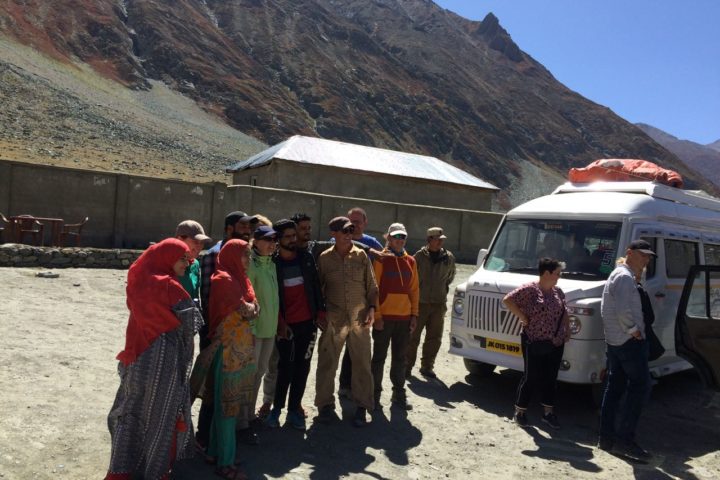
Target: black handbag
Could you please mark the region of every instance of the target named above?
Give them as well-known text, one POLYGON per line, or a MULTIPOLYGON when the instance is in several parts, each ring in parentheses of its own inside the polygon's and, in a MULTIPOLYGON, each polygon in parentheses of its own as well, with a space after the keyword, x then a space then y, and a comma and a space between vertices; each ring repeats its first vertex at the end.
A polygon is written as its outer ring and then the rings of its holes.
MULTIPOLYGON (((527 352, 532 355, 547 355, 554 351, 558 346, 555 345, 552 340, 544 340, 530 341, 529 337, 523 332, 523 335, 525 335, 527 352)), ((554 337, 558 334, 564 316, 566 311, 564 301, 563 303, 563 311, 558 319, 554 337)))
POLYGON ((655 318, 651 302, 648 294, 640 283, 637 284, 637 289, 641 299, 641 303, 644 323, 645 325, 645 336, 648 343, 649 355, 648 360, 651 361, 658 359, 664 354, 665 350, 659 339, 652 328, 655 318))

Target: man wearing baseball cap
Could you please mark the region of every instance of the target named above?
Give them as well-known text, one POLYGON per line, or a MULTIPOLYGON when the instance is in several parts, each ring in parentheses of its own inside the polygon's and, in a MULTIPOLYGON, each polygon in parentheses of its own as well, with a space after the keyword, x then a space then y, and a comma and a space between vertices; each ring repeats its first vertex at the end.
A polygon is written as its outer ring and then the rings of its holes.
POLYGON ((347 217, 335 217, 328 223, 330 232, 335 241, 335 245, 321 253, 318 260, 319 279, 326 303, 327 316, 321 327, 323 331, 319 340, 315 404, 319 410, 318 421, 327 423, 337 417, 335 413, 334 382, 342 347, 348 343, 352 364, 352 397, 357 406, 353 422, 354 426, 361 427, 367 423, 366 412, 374 409, 373 392, 373 377, 371 371, 371 347, 370 332, 377 303, 378 291, 371 263, 365 252, 352 244, 353 224, 347 217))
POLYGON ((602 402, 599 448, 637 460, 647 461, 653 456, 635 442, 635 432, 642 408, 650 392, 651 384, 648 362, 648 344, 646 340, 641 298, 637 288, 637 280, 651 260, 656 255, 649 242, 638 238, 629 243, 626 252, 626 256, 611 273, 604 286, 601 303, 601 311, 607 351, 608 378, 602 402), (622 411, 618 426, 616 429, 616 417, 622 411), (620 405, 622 395, 626 394, 623 405, 620 405))
POLYGON ((422 333, 425 329, 425 338, 422 349, 420 374, 427 378, 435 379, 434 364, 442 342, 445 314, 447 310, 447 293, 455 275, 455 257, 451 252, 443 247, 444 241, 447 237, 441 227, 432 227, 427 229, 426 235, 427 243, 414 254, 417 266, 420 285, 420 302, 417 326, 411 337, 407 355, 406 377, 409 378, 416 359, 422 333))

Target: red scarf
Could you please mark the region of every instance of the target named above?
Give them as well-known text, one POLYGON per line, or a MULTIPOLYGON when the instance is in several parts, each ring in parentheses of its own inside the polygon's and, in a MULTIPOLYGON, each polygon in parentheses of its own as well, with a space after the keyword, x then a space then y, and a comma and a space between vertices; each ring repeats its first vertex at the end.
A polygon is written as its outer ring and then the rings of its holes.
POLYGON ((127 305, 130 312, 126 333, 125 349, 117 355, 117 359, 127 366, 135 361, 152 343, 160 335, 178 327, 180 323, 171 308, 182 300, 190 297, 177 280, 172 266, 189 251, 187 245, 178 239, 168 238, 148 248, 129 269, 127 280, 127 305))
POLYGON ((241 306, 243 302, 252 303, 255 299, 255 294, 241 259, 249 254, 248 243, 239 239, 231 239, 223 244, 216 260, 216 271, 212 276, 211 281, 209 313, 209 337, 213 337, 216 329, 223 319, 241 306))

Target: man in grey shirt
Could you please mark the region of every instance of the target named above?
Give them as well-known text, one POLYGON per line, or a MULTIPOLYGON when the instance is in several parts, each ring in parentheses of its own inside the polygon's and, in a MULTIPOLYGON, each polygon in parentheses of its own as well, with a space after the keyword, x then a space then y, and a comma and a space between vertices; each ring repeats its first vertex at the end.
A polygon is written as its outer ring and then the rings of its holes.
POLYGON ((656 256, 649 243, 643 240, 634 240, 628 246, 625 260, 610 274, 603 291, 601 309, 607 352, 608 379, 602 403, 599 448, 639 460, 648 460, 652 456, 635 442, 634 436, 643 405, 647 399, 651 386, 648 362, 648 346, 645 336, 645 326, 640 295, 637 289, 638 281, 652 256, 656 256), (617 411, 622 411, 619 427, 615 428, 617 411), (623 406, 619 409, 621 397, 627 392, 623 406))

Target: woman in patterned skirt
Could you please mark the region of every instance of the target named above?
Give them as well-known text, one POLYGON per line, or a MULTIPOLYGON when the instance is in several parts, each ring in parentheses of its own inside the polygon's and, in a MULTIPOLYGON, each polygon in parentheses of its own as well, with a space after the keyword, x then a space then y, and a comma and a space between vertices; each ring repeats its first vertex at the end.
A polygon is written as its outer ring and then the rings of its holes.
POLYGON ((209 320, 209 336, 213 342, 199 356, 192 374, 193 395, 213 400, 214 412, 206 461, 217 464, 215 473, 225 479, 238 479, 247 478, 244 473, 235 466, 236 434, 236 418, 247 418, 252 409, 251 402, 253 395, 256 367, 254 355, 254 339, 249 321, 256 317, 259 309, 251 283, 246 274, 249 263, 250 252, 247 242, 239 239, 232 239, 224 244, 217 257, 217 269, 211 280, 209 320))
POLYGON ((201 314, 176 278, 183 275, 188 265, 189 248, 179 239, 166 239, 145 251, 129 269, 127 285, 127 305, 130 311, 126 335, 125 349, 116 356, 120 362, 118 369, 121 381, 113 406, 108 416, 108 425, 112 440, 110 464, 106 479, 111 480, 140 478, 151 480, 166 478, 175 460, 193 456, 192 442, 191 403, 189 379, 194 353, 193 337, 202 324, 201 314))

